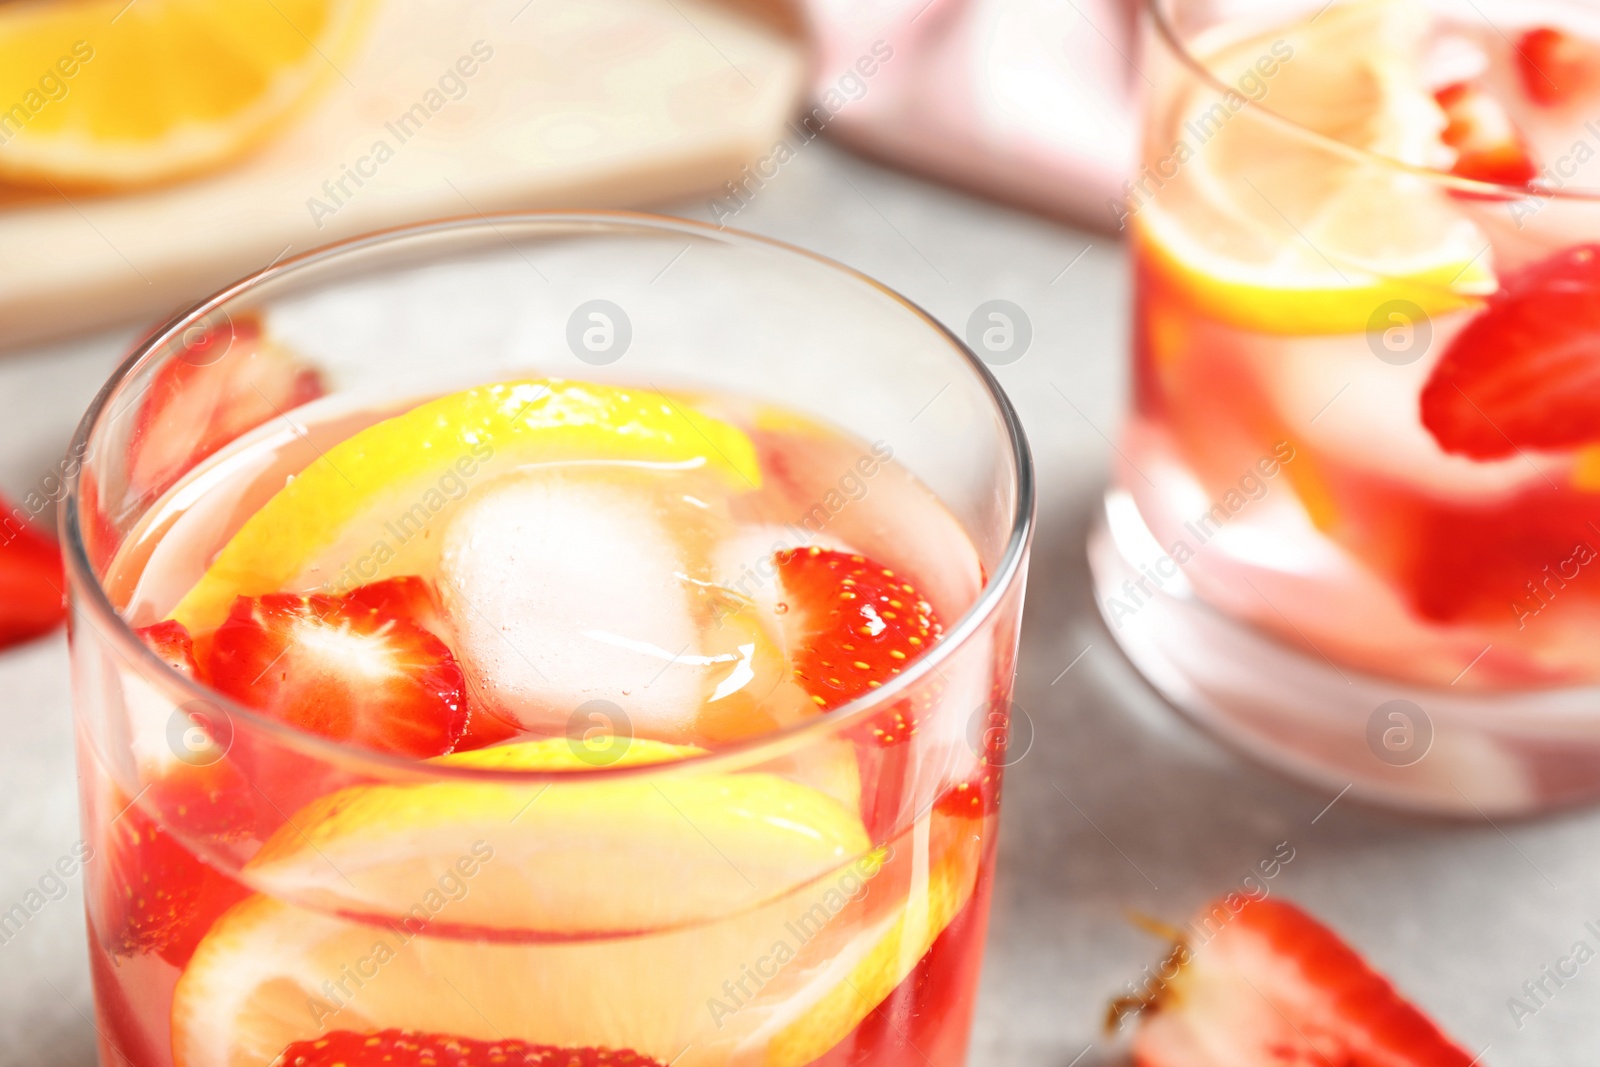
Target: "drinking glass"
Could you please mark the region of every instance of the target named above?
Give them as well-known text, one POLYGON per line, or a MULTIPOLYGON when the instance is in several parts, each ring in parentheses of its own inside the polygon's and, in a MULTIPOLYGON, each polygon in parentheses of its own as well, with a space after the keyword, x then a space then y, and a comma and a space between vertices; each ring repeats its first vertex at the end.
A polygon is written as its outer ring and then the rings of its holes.
POLYGON ((1139 168, 1116 215, 1130 237, 1134 290, 1131 410, 1091 554, 1101 614, 1138 668, 1174 705, 1258 759, 1338 794, 1447 814, 1528 813, 1600 795, 1600 659, 1593 650, 1600 587, 1587 568, 1600 542, 1600 425, 1586 415, 1586 358, 1600 348, 1600 273, 1590 268, 1600 236, 1600 181, 1574 161, 1593 158, 1594 81, 1575 66, 1556 68, 1550 41, 1593 57, 1597 38, 1587 4, 1457 6, 1377 0, 1303 4, 1149 0, 1140 69, 1149 83, 1139 168), (1492 157, 1477 154, 1462 101, 1508 118, 1492 157))
POLYGON ((275 265, 222 291, 143 340, 94 401, 74 443, 85 459, 61 518, 73 609, 71 648, 85 844, 94 853, 85 890, 102 1062, 147 1067, 267 1064, 321 1042, 443 1035, 500 1061, 673 1064, 963 1063, 985 934, 1017 637, 1034 503, 1028 449, 1014 411, 980 361, 924 312, 881 285, 827 260, 759 237, 646 215, 553 213, 453 220, 352 240, 275 265), (235 528, 244 515, 205 504, 240 471, 226 444, 170 491, 136 457, 189 455, 195 425, 215 425, 229 399, 170 369, 219 359, 259 328, 313 361, 329 393, 242 433, 277 436, 283 454, 310 465, 370 413, 474 385, 530 377, 571 378, 770 402, 881 445, 936 498, 949 526, 930 537, 887 476, 800 449, 791 477, 818 485, 817 525, 908 552, 930 600, 964 605, 945 619, 945 638, 891 681, 830 713, 666 764, 626 759, 630 734, 605 708, 577 707, 566 737, 585 766, 561 771, 406 759, 317 736, 207 690, 138 639, 126 611, 161 537, 192 517, 235 528), (841 838, 819 861, 808 814, 822 798, 847 806, 866 836, 841 838), (894 746, 863 741, 875 721, 920 708, 917 730, 894 746), (761 810, 751 796, 791 797, 782 810, 761 810), (972 555, 971 577, 958 571, 954 546, 972 555))

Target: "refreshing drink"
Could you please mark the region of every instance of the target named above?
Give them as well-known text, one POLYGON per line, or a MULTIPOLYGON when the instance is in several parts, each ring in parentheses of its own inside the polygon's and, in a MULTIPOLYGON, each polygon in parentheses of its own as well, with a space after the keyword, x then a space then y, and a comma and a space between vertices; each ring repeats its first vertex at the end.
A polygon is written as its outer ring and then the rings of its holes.
POLYGON ((1600 583, 1586 580, 1599 543, 1600 217, 1594 117, 1600 109, 1600 23, 1583 4, 1462 6, 1401 0, 1231 6, 1156 2, 1146 69, 1153 82, 1141 170, 1125 213, 1136 273, 1133 411, 1097 557, 1103 612, 1148 674, 1179 702, 1256 752, 1341 788, 1432 807, 1524 810, 1595 793, 1600 778, 1600 723, 1588 709, 1600 671, 1591 641, 1600 613, 1600 583))
MULTIPOLYGON (((1015 637, 1015 602, 991 619, 996 559, 884 438, 868 439, 799 406, 708 386, 504 373, 416 391, 376 373, 366 389, 340 387, 350 369, 317 365, 278 331, 296 306, 287 297, 200 316, 156 339, 126 380, 133 418, 91 412, 88 435, 132 427, 112 466, 89 465, 71 518, 80 597, 99 618, 74 632, 84 805, 89 937, 104 1062, 145 1067, 220 1065, 962 1063, 986 924, 1015 637), (123 507, 102 508, 112 478, 123 507), (137 640, 105 641, 112 623, 137 640)), ((567 255, 575 226, 560 219, 527 221, 529 251, 567 255)), ((450 237, 476 250, 487 238, 466 228, 450 237)), ((717 249, 728 240, 661 223, 717 249)), ((611 222, 633 240, 655 223, 611 222)))

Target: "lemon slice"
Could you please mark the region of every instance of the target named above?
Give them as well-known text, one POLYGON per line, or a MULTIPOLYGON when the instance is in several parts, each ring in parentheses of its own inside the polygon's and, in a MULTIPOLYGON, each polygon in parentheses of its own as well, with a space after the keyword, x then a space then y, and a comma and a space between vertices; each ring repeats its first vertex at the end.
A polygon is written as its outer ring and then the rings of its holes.
MULTIPOLYGON (((583 781, 587 754, 578 741, 556 738, 441 757, 440 763, 515 770, 575 771, 573 782, 535 785, 465 782, 351 787, 310 804, 263 846, 245 872, 252 885, 310 906, 354 914, 403 915, 447 877, 457 861, 479 850, 493 853, 468 896, 449 910, 453 926, 550 934, 613 934, 702 922, 768 901, 870 851, 870 842, 857 813, 820 791, 768 773, 666 776, 658 780, 583 781)), ((700 750, 641 739, 620 739, 607 761, 615 767, 680 759, 700 750)))
POLYGON ((1132 203, 1134 232, 1155 270, 1206 313, 1245 329, 1294 334, 1366 331, 1382 304, 1404 299, 1428 316, 1474 303, 1496 287, 1487 240, 1436 182, 1398 167, 1336 150, 1263 113, 1263 109, 1334 141, 1418 167, 1436 165, 1444 117, 1415 74, 1429 15, 1416 0, 1354 0, 1328 8, 1319 18, 1242 41, 1200 35, 1190 48, 1222 82, 1243 87, 1259 100, 1260 108, 1183 77, 1176 96, 1157 109, 1150 150, 1158 153, 1150 198, 1132 203))
POLYGON ((887 929, 874 935, 868 948, 857 956, 846 980, 833 982, 802 1014, 777 1018, 744 1042, 747 1047, 764 1045, 764 1060, 768 1067, 808 1064, 822 1056, 862 1021, 903 979, 931 948, 934 940, 952 922, 971 898, 982 849, 977 820, 937 816, 903 836, 900 848, 915 844, 918 832, 927 832, 927 844, 932 860, 924 892, 913 892, 887 929))
POLYGON ((337 73, 364 19, 369 0, 81 0, 71 3, 0 4, 0 177, 17 183, 137 184, 194 172, 235 157, 267 136, 337 73))
POLYGON ((525 464, 581 460, 611 460, 699 466, 737 490, 759 486, 760 472, 752 443, 741 430, 653 391, 553 380, 494 384, 447 395, 364 429, 323 454, 246 521, 171 615, 197 635, 219 626, 235 598, 298 588, 339 592, 392 575, 434 573, 440 539, 432 535, 473 488, 525 464))
MULTIPOLYGON (((269 1067, 289 1044, 337 1029, 365 1033, 395 1028, 495 1041, 510 1038, 565 1048, 631 1049, 664 1064, 692 1067, 763 1063, 768 1067, 802 1067, 846 1037, 906 977, 972 895, 980 857, 973 834, 943 834, 955 843, 926 867, 926 883, 913 882, 909 846, 878 867, 862 866, 764 907, 685 929, 612 938, 525 943, 455 938, 332 917, 262 896, 250 897, 219 920, 199 946, 173 992, 172 1047, 176 1067, 269 1067)), ((469 878, 465 900, 478 890, 469 878)), ((602 887, 611 893, 637 886, 602 887)))
MULTIPOLYGON (((854 849, 866 840, 858 820, 826 797, 766 774, 728 774, 691 786, 688 776, 528 787, 477 782, 349 789, 306 810, 247 867, 244 880, 298 893, 348 875, 344 893, 358 892, 384 911, 363 922, 261 895, 225 914, 203 940, 175 988, 172 1013, 173 1056, 178 1067, 266 1067, 291 1043, 334 1030, 365 1032, 399 1028, 489 1040, 511 1038, 567 1048, 630 1049, 678 1067, 764 1062, 771 1067, 801 1067, 838 1043, 907 976, 972 896, 982 855, 981 822, 935 811, 890 842, 752 906, 769 878, 804 876, 798 865, 836 852, 829 839, 854 849), (607 936, 589 934, 597 924, 692 917, 690 925, 637 927, 607 936)), ((552 770, 582 765, 563 738, 442 758, 457 765, 552 770)), ((679 759, 695 750, 636 740, 623 757, 627 764, 679 759)))

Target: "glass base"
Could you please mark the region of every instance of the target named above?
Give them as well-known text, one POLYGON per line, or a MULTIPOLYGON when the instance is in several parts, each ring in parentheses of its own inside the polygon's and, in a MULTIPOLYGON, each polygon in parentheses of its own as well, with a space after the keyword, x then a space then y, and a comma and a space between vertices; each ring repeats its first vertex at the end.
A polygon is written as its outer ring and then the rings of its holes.
POLYGON ((1454 816, 1523 815, 1600 799, 1600 688, 1578 688, 1471 694, 1407 684, 1343 667, 1222 614, 1195 596, 1180 570, 1155 584, 1148 564, 1155 541, 1128 492, 1112 488, 1088 543, 1097 604, 1114 638, 1147 680, 1172 704, 1222 738, 1267 765, 1330 791, 1393 807, 1454 816))

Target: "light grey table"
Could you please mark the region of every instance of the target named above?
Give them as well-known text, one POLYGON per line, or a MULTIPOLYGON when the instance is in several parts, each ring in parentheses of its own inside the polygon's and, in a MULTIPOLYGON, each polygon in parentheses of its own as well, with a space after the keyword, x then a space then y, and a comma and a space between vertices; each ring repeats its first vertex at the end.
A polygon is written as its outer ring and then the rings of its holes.
MULTIPOLYGON (((1082 233, 884 170, 814 141, 730 223, 818 250, 884 280, 960 331, 977 304, 996 297, 1014 301, 1030 316, 1034 338, 1025 357, 997 372, 1023 414, 1039 471, 1042 494, 1016 698, 1035 726, 1035 744, 1008 777, 994 918, 971 1061, 978 1067, 1090 1067, 1123 1062, 1122 1046, 1100 1032, 1105 1004, 1161 954, 1163 945, 1128 922, 1128 909, 1181 921, 1202 901, 1230 889, 1285 841, 1295 852, 1272 889, 1307 904, 1349 937, 1486 1064, 1561 1067, 1600 1060, 1600 963, 1592 963, 1519 1027, 1506 1006, 1523 982, 1591 936, 1584 923, 1600 919, 1600 811, 1517 824, 1437 823, 1384 813, 1297 786, 1235 757, 1178 718, 1142 683, 1110 639, 1091 602, 1083 546, 1125 397, 1126 286, 1123 248, 1105 236, 1082 233)), ((19 900, 78 837, 65 642, 59 635, 0 656, 0 912, 19 900)), ((66 897, 48 904, 19 935, 0 945, 0 1065, 88 1067, 95 1056, 79 886, 75 878, 66 897)), ((133 336, 130 331, 0 357, 0 488, 22 494, 49 470, 85 406, 133 336)), ((708 220, 706 205, 689 203, 680 213, 708 220)))

